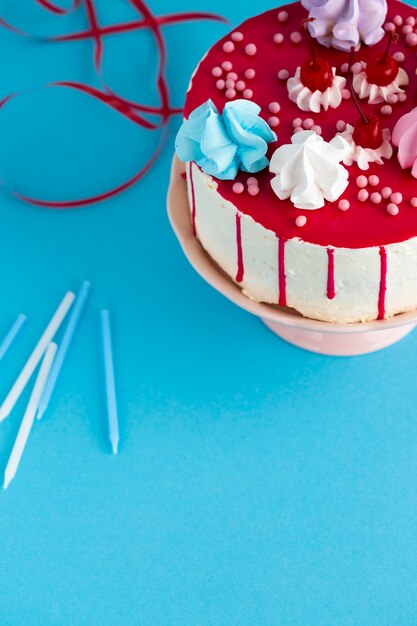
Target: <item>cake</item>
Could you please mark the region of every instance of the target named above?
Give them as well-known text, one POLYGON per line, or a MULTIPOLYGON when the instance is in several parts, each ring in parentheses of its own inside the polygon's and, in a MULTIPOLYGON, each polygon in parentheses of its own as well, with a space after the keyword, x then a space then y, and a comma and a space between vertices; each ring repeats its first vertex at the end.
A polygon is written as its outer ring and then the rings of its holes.
POLYGON ((397 0, 303 0, 250 18, 214 45, 199 64, 191 80, 186 99, 184 120, 176 141, 177 156, 185 163, 192 228, 208 255, 241 289, 243 294, 253 300, 292 309, 309 318, 338 323, 359 322, 387 318, 417 307, 417 10, 397 0))

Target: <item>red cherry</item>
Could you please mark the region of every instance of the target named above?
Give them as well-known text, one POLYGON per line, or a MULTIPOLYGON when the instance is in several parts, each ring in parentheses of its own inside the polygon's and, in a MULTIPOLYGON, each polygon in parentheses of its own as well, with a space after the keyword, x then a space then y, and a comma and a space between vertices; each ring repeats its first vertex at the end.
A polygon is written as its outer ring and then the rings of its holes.
POLYGON ((381 119, 378 115, 372 114, 368 114, 366 120, 360 119, 356 122, 353 134, 353 139, 356 145, 358 145, 364 148, 376 149, 380 147, 383 141, 381 119))
POLYGON ((385 54, 382 52, 377 54, 371 59, 366 68, 366 73, 368 82, 379 86, 386 86, 393 82, 398 74, 399 70, 399 65, 393 56, 389 55, 385 58, 385 54))
POLYGON ((329 62, 320 58, 316 58, 315 60, 309 59, 302 64, 300 74, 301 81, 305 87, 309 88, 313 92, 317 90, 323 92, 333 84, 333 75, 332 68, 329 62))

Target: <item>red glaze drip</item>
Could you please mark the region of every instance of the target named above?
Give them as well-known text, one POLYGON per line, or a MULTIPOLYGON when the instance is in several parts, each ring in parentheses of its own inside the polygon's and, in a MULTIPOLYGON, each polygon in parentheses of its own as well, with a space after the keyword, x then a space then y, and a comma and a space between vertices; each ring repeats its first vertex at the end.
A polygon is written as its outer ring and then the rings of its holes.
POLYGON ((193 168, 194 164, 190 162, 190 174, 189 172, 190 178, 191 193, 192 203, 192 210, 191 215, 193 231, 194 236, 198 235, 197 234, 196 227, 196 207, 195 192, 195 188, 193 174, 193 168))
POLYGON ((237 253, 237 265, 236 282, 240 283, 243 281, 244 273, 243 252, 242 248, 241 227, 241 217, 239 213, 236 213, 236 231, 237 253))
POLYGON ((285 259, 285 248, 286 240, 281 238, 277 238, 278 240, 278 275, 279 297, 278 304, 281 306, 287 306, 286 287, 285 259))
POLYGON ((385 247, 381 246, 379 251, 381 263, 380 278, 379 298, 378 303, 378 319, 384 319, 385 315, 385 300, 387 284, 387 253, 385 247))
POLYGON ((336 294, 335 287, 335 275, 334 252, 333 248, 327 248, 328 262, 328 266, 327 289, 327 298, 331 300, 335 298, 336 294))

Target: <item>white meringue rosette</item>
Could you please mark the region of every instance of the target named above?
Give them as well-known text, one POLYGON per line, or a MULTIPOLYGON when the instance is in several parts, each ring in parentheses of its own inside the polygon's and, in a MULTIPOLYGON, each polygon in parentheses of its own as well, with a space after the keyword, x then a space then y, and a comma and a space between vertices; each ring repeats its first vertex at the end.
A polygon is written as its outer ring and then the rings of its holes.
POLYGON ((331 145, 340 149, 347 143, 349 146, 349 150, 343 159, 343 163, 349 166, 356 162, 360 170, 369 170, 369 163, 375 163, 383 165, 383 159, 389 160, 393 154, 393 149, 390 142, 391 136, 389 129, 383 129, 382 133, 383 141, 380 147, 376 149, 366 148, 356 145, 353 137, 354 127, 348 124, 345 131, 336 135, 330 142, 331 145))
POLYGON ((296 209, 315 210, 324 206, 325 201, 334 202, 342 195, 348 185, 348 171, 340 163, 349 149, 349 145, 341 136, 337 146, 325 142, 322 137, 313 131, 301 131, 292 136, 291 143, 280 146, 274 153, 270 162, 270 170, 275 176, 271 181, 271 185, 274 192, 281 201, 290 198, 296 209))
POLYGON ((368 99, 369 104, 377 104, 389 101, 389 96, 393 94, 400 94, 405 92, 401 87, 409 84, 409 77, 403 68, 400 68, 396 77, 393 82, 386 86, 381 86, 367 82, 366 63, 362 62, 363 70, 354 74, 353 80, 353 87, 355 91, 361 99, 368 99))
POLYGON ((317 90, 313 92, 303 84, 300 77, 301 73, 301 67, 297 67, 296 72, 294 77, 288 79, 287 83, 287 87, 290 100, 296 103, 299 108, 303 111, 310 111, 319 113, 322 107, 326 112, 329 107, 334 109, 338 107, 342 100, 342 90, 346 84, 346 79, 336 75, 336 68, 332 68, 333 76, 333 84, 323 92, 317 90))

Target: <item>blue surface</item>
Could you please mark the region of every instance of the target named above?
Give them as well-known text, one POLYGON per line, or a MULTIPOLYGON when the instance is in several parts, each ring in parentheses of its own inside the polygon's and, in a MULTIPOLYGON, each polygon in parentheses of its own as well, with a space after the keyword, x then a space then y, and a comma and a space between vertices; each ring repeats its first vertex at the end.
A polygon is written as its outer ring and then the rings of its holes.
MULTIPOLYGON (((278 340, 252 316, 234 307, 204 283, 186 263, 167 221, 164 202, 172 150, 168 145, 156 168, 136 188, 107 203, 73 212, 51 212, 26 206, 0 193, 1 286, 0 336, 21 311, 29 318, 0 367, 0 394, 3 398, 64 292, 87 278, 93 282, 94 291, 43 421, 36 424, 15 480, 8 491, 0 494, 0 622, 6 626, 381 626, 416 626, 417 482, 417 338, 415 333, 387 351, 366 357, 339 360, 305 353, 278 340), (108 307, 112 314, 121 435, 121 455, 112 458, 108 444, 100 342, 99 309, 108 307)), ((0 173, 5 182, 22 191, 47 197, 78 196, 99 191, 133 173, 154 138, 82 95, 51 88, 15 100, 0 113, 0 173)), ((90 43, 43 46, 0 31, 1 95, 64 78, 94 82, 90 43)), ((148 97, 144 83, 154 53, 149 35, 141 34, 108 38, 104 66, 107 81, 126 95, 148 97)), ((225 26, 207 23, 166 28, 170 49, 169 77, 175 101, 181 103, 191 69, 209 44, 225 32, 225 26)), ((83 27, 83 15, 56 19, 15 0, 2 0, 2 14, 23 27, 53 33, 83 27)), ((233 23, 273 4, 267 1, 152 0, 157 13, 190 9, 225 11, 233 23)), ((0 428, 0 469, 3 473, 30 389, 0 428)), ((132 18, 124 0, 100 0, 101 13, 105 22, 132 18)), ((171 127, 171 145, 178 125, 178 119, 171 127)))

